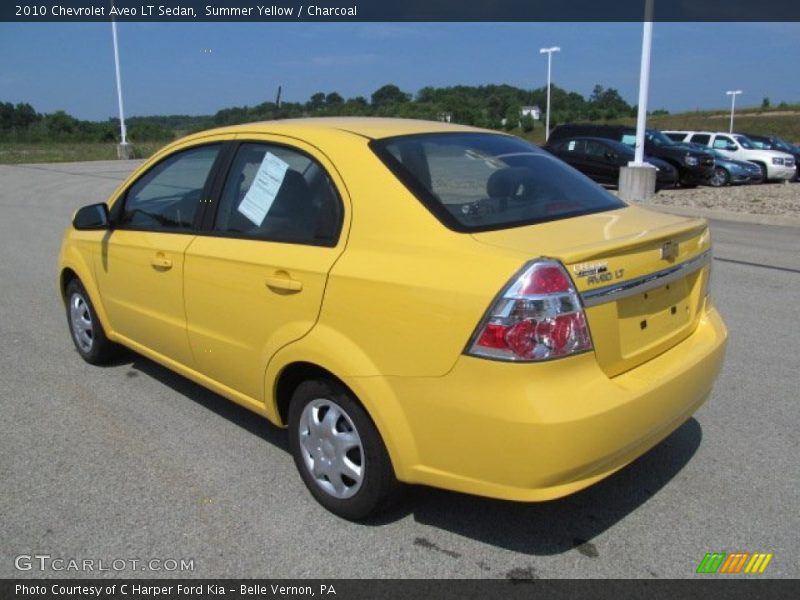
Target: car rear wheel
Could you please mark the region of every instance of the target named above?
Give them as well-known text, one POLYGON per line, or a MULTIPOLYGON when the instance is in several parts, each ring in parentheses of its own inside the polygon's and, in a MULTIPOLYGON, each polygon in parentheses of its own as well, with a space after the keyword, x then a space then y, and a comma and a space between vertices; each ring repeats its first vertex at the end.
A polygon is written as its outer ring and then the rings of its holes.
POLYGON ((91 364, 105 364, 111 360, 117 355, 119 347, 108 339, 102 325, 97 317, 94 307, 84 287, 79 280, 74 279, 68 283, 65 291, 67 320, 73 342, 80 356, 87 362, 91 364))
POLYGON ((714 187, 722 187, 728 185, 730 181, 730 175, 727 170, 721 167, 716 167, 714 170, 712 175, 709 179, 709 184, 714 187))
POLYGON ((339 383, 329 379, 304 381, 294 392, 289 409, 288 422, 290 447, 297 467, 306 486, 317 501, 334 514, 349 520, 361 520, 384 507, 394 494, 398 485, 386 448, 373 422, 352 393, 339 383))

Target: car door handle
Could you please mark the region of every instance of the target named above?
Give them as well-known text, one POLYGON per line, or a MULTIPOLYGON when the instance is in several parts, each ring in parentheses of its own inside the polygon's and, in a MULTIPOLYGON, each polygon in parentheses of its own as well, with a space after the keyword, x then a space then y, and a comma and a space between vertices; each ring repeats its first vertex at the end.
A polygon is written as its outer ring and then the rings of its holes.
POLYGON ((163 253, 159 253, 151 258, 151 265, 157 269, 167 270, 172 267, 172 263, 171 259, 166 258, 163 253))
POLYGON ((288 273, 282 272, 266 278, 265 282, 268 287, 274 290, 280 290, 294 292, 298 292, 302 290, 302 282, 291 278, 288 273))

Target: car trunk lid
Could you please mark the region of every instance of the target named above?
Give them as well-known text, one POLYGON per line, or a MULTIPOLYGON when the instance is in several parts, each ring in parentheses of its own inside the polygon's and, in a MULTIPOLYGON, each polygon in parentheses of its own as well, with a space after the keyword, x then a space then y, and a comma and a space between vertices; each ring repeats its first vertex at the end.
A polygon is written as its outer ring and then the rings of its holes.
POLYGON ((560 260, 568 270, 583 300, 597 358, 602 369, 612 377, 635 367, 665 351, 690 335, 698 323, 705 295, 710 257, 710 237, 706 221, 653 212, 635 207, 524 227, 472 234, 479 242, 522 253, 528 259, 546 257, 560 260))

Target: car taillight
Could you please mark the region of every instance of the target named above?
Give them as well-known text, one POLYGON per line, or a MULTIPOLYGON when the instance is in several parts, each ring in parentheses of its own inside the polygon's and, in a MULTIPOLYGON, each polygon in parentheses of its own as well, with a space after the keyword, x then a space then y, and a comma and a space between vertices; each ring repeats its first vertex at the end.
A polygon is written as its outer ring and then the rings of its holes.
POLYGON ((591 350, 593 347, 580 299, 565 269, 559 262, 551 260, 537 260, 526 266, 488 310, 472 338, 467 350, 468 355, 511 361, 537 361, 563 357, 591 350))

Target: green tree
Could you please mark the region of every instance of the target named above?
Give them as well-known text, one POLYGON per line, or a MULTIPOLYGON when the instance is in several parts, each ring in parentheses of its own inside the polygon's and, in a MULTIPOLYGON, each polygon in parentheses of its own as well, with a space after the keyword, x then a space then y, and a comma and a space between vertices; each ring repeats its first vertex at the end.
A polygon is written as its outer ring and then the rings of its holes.
POLYGON ((761 106, 762 109, 766 109, 770 108, 771 104, 770 100, 768 97, 764 97, 762 101, 761 106))
POLYGON ((316 111, 324 108, 325 101, 326 95, 322 92, 317 92, 310 97, 308 104, 308 108, 313 111, 316 111))
POLYGON ((325 106, 338 106, 344 104, 344 99, 341 95, 336 92, 331 92, 325 96, 325 106))
POLYGON ((594 88, 589 100, 590 108, 591 111, 597 111, 595 114, 602 118, 610 119, 629 114, 631 107, 621 96, 617 90, 612 88, 606 88, 598 84, 594 88))
POLYGON ((408 102, 410 99, 410 95, 402 91, 395 85, 391 84, 387 84, 375 91, 371 96, 371 101, 372 105, 379 108, 392 104, 400 104, 408 102))
POLYGON ((520 125, 521 111, 521 107, 518 105, 510 105, 506 111, 505 116, 505 121, 504 128, 508 131, 518 128, 520 125))
POLYGON ((54 113, 46 115, 44 120, 47 131, 54 137, 61 139, 77 132, 78 128, 78 121, 73 117, 69 115, 63 110, 59 110, 54 113))
POLYGON ((521 125, 523 132, 527 133, 533 131, 535 123, 535 121, 532 116, 528 113, 523 116, 521 120, 521 125))

